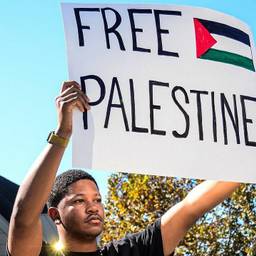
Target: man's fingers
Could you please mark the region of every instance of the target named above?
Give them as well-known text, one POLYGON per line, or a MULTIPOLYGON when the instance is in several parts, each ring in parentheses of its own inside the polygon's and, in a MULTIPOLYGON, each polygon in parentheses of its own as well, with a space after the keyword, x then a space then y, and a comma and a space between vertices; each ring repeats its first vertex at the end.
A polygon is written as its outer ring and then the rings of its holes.
POLYGON ((88 96, 87 95, 83 93, 84 96, 87 102, 90 102, 90 100, 88 96))
POLYGON ((78 108, 81 112, 85 112, 86 110, 81 102, 78 98, 74 98, 76 99, 70 99, 71 102, 72 100, 72 104, 73 106, 78 108))
POLYGON ((90 107, 88 103, 83 95, 76 91, 75 91, 66 95, 62 95, 56 98, 56 102, 58 106, 62 105, 66 107, 72 106, 76 106, 83 112, 90 109, 90 107))
POLYGON ((90 110, 89 99, 82 91, 82 94, 78 95, 81 97, 81 100, 86 110, 90 110))
POLYGON ((61 106, 70 109, 71 111, 74 107, 78 107, 80 111, 84 112, 85 111, 90 109, 89 100, 89 98, 85 95, 81 89, 80 85, 75 81, 65 81, 62 86, 60 95, 56 98, 56 103, 60 108, 61 106))
POLYGON ((89 102, 90 101, 89 97, 85 94, 84 93, 83 91, 75 86, 71 85, 73 86, 67 88, 67 89, 62 92, 60 96, 65 96, 73 92, 76 92, 80 94, 84 97, 85 101, 89 102))
MULTIPOLYGON (((74 84, 71 85, 66 87, 65 90, 64 90, 60 93, 60 96, 65 96, 73 92, 78 92, 82 93, 83 92, 79 89, 81 88, 76 87, 78 86, 74 84)), ((64 86, 63 88, 64 89, 64 86)))
POLYGON ((75 81, 66 81, 64 82, 63 82, 61 90, 61 93, 68 89, 68 88, 73 87, 71 86, 78 88, 76 89, 81 89, 80 85, 75 81))
POLYGON ((78 107, 79 110, 83 112, 85 111, 83 104, 79 101, 79 97, 76 95, 67 95, 69 96, 61 97, 57 98, 57 101, 56 101, 59 107, 60 108, 65 109, 69 112, 71 112, 74 107, 78 107))

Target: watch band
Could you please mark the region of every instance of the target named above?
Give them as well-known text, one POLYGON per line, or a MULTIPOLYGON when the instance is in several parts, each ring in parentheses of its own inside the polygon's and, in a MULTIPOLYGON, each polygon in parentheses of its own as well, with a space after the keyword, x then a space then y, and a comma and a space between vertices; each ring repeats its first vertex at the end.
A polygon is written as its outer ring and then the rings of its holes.
POLYGON ((66 147, 68 145, 69 139, 61 137, 54 133, 56 132, 53 131, 49 133, 47 140, 48 143, 59 146, 64 147, 66 147))

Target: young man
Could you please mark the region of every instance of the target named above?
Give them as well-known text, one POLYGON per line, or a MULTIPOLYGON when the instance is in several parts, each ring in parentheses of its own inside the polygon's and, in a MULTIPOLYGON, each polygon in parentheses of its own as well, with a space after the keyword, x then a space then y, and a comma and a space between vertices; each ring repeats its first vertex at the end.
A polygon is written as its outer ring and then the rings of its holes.
POLYGON ((80 86, 75 81, 70 81, 63 84, 60 95, 56 99, 58 118, 58 125, 56 130, 48 139, 48 145, 32 166, 17 195, 10 222, 7 250, 7 254, 14 256, 23 256, 52 255, 42 244, 42 225, 40 221, 40 214, 48 198, 49 215, 56 224, 60 240, 65 249, 59 255, 72 255, 145 256, 153 256, 172 255, 175 248, 191 226, 195 223, 198 218, 228 197, 239 185, 238 183, 210 181, 205 181, 190 192, 184 200, 170 209, 157 221, 140 233, 130 235, 119 241, 112 242, 103 248, 97 249, 96 237, 101 233, 103 228, 104 212, 98 187, 93 177, 82 171, 76 170, 71 170, 58 176, 55 182, 55 177, 67 143, 72 133, 72 110, 77 107, 80 111, 86 111, 90 109, 87 96, 80 90, 80 86))

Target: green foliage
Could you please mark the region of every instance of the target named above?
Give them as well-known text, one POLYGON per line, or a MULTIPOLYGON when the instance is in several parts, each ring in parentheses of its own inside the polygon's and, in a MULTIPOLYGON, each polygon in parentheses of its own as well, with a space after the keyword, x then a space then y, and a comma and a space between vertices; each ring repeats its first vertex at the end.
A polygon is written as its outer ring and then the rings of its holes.
MULTIPOLYGON (((111 174, 108 182, 109 186, 109 190, 106 208, 106 213, 105 230, 102 237, 102 243, 123 237, 125 234, 139 231, 164 213, 171 207, 182 200, 192 188, 201 182, 200 180, 185 179, 122 173, 111 174)), ((228 199, 214 209, 203 216, 190 230, 184 239, 176 249, 175 255, 180 256, 184 255, 188 256, 200 255, 215 256, 219 255, 224 256, 244 256, 256 256, 256 185, 248 184, 244 184, 233 194, 231 199, 228 199)))

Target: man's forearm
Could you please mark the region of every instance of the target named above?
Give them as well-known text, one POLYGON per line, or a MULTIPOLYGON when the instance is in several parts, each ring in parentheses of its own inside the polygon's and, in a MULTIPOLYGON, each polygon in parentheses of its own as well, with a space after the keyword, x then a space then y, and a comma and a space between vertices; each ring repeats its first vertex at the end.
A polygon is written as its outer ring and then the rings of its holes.
POLYGON ((25 225, 29 225, 38 219, 43 208, 48 198, 55 179, 56 173, 65 150, 65 148, 56 145, 48 144, 44 150, 39 156, 31 167, 29 172, 24 181, 20 187, 18 192, 13 210, 13 217, 18 224, 25 225))
POLYGON ((189 209, 190 209, 191 213, 194 217, 196 219, 203 215, 205 213, 213 208, 230 196, 232 192, 239 187, 240 183, 231 182, 213 181, 207 181, 203 182, 192 190, 183 201, 184 204, 188 205, 189 209))
POLYGON ((161 229, 163 245, 164 253, 166 255, 170 255, 181 240, 186 234, 190 227, 205 213, 213 208, 224 200, 231 195, 231 194, 239 185, 239 183, 226 182, 210 181, 205 181, 196 187, 187 195, 185 199, 167 211, 163 216, 161 222, 161 229))
MULTIPOLYGON (((65 145, 60 145, 61 143, 48 144, 45 149, 40 155, 31 168, 27 176, 21 186, 18 192, 12 214, 12 222, 14 221, 22 226, 27 225, 29 226, 39 220, 39 216, 48 198, 55 179, 56 174, 65 150, 65 145)), ((82 92, 78 83, 74 81, 68 81, 63 83, 60 94, 55 100, 58 117, 58 126, 54 134, 64 139, 69 139, 72 133, 72 118, 73 108, 79 108, 82 112, 90 109, 88 102, 88 97, 82 92)))
POLYGON ((12 255, 38 255, 40 251, 42 238, 42 223, 40 220, 40 214, 49 196, 55 180, 56 173, 58 169, 65 150, 66 144, 72 133, 72 115, 74 108, 77 108, 84 112, 89 109, 88 99, 81 90, 79 84, 74 81, 68 81, 63 83, 60 94, 55 100, 58 119, 57 122, 57 128, 54 134, 49 137, 49 143, 44 150, 39 156, 30 169, 18 192, 11 217, 8 236, 8 248, 12 255))

